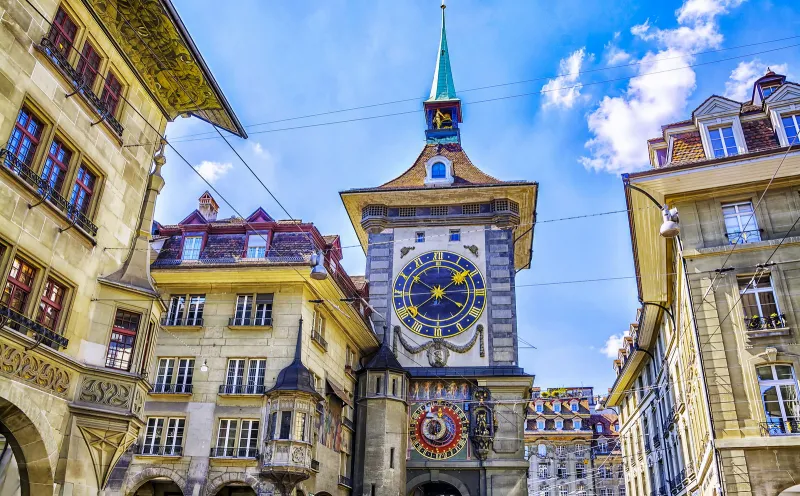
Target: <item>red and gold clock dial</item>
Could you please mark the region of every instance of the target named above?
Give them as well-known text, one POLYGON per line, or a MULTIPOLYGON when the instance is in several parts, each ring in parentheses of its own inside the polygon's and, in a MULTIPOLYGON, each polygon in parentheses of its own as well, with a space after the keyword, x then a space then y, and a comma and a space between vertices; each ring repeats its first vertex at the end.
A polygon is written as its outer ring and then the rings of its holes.
POLYGON ((427 458, 443 460, 450 458, 460 452, 465 446, 468 435, 468 418, 460 407, 450 402, 441 400, 436 400, 419 405, 411 415, 409 428, 411 442, 416 451, 427 458))

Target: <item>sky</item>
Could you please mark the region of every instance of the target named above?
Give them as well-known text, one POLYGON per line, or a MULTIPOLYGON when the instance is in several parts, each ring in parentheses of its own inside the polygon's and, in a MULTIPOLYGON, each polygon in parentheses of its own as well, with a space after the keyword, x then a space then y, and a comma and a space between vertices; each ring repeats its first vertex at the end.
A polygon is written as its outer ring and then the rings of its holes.
MULTIPOLYGON (((768 66, 793 78, 800 70, 800 38, 792 26, 800 25, 800 7, 789 1, 700 0, 644 2, 450 0, 446 9, 448 42, 456 90, 463 103, 462 145, 475 165, 499 179, 536 181, 540 184, 532 266, 517 275, 517 309, 521 364, 541 387, 592 386, 601 394, 614 383, 612 363, 622 335, 635 318, 638 302, 624 200, 621 173, 648 168, 646 139, 660 135, 660 125, 686 119, 712 93, 747 100, 753 82, 768 66)), ((215 0, 173 0, 201 53, 250 136, 249 140, 231 139, 232 144, 281 203, 276 203, 208 124, 193 117, 169 124, 166 135, 189 165, 169 149, 164 174, 166 185, 157 202, 156 219, 163 223, 176 223, 193 211, 206 186, 188 167, 195 167, 219 192, 220 217, 249 214, 260 205, 276 219, 294 218, 313 222, 322 234, 339 234, 345 247, 343 264, 350 275, 364 274, 365 257, 337 193, 345 189, 377 186, 399 175, 413 163, 425 143, 422 103, 429 93, 441 30, 438 0, 288 2, 238 1, 221 4, 215 0)))

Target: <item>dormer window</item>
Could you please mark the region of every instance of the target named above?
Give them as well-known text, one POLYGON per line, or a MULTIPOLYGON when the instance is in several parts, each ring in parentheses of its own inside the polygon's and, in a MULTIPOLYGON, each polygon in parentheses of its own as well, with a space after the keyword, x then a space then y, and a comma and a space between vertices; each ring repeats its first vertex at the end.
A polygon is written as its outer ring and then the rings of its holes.
POLYGON ((182 260, 198 260, 200 255, 202 240, 202 236, 188 236, 184 238, 184 242, 182 256, 182 260))
POLYGON ((571 405, 571 411, 574 412, 578 412, 579 406, 578 402, 576 401, 572 401, 570 407, 571 405))
POLYGON ((574 418, 573 423, 574 430, 580 430, 581 428, 581 420, 579 419, 575 419, 574 418))
POLYGON ((561 403, 557 401, 553 403, 553 411, 557 413, 561 412, 561 403))
POLYGON ((448 186, 453 183, 453 179, 452 162, 443 156, 434 156, 426 161, 426 177, 424 182, 426 186, 448 186))
POLYGON ((667 153, 668 149, 666 148, 660 148, 662 149, 657 149, 655 152, 656 166, 663 166, 667 164, 667 153))
POLYGON ((711 146, 714 158, 718 158, 736 155, 738 154, 738 150, 732 126, 724 126, 708 130, 711 141, 711 146))
POLYGON ((563 420, 556 420, 555 422, 556 430, 562 430, 563 428, 563 420))
POLYGON ((796 114, 791 115, 782 116, 781 120, 782 122, 788 144, 793 145, 798 143, 798 129, 800 129, 800 115, 796 114))
POLYGON ((535 406, 536 412, 538 413, 542 413, 543 411, 543 405, 541 402, 537 402, 535 406))
POLYGON ((761 87, 762 95, 762 99, 766 99, 768 97, 776 90, 777 90, 780 85, 779 83, 767 86, 763 86, 761 87))
POLYGON ((262 234, 255 233, 248 235, 247 240, 246 258, 250 258, 259 259, 266 257, 267 234, 262 234))

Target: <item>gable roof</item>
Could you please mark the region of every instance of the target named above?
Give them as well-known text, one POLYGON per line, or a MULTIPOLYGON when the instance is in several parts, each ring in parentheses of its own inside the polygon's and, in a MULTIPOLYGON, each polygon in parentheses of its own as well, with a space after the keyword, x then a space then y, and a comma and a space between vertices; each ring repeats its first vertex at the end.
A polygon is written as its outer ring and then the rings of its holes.
POLYGON ((427 175, 426 162, 431 158, 438 155, 445 157, 452 162, 454 180, 452 186, 491 184, 502 184, 503 182, 485 173, 475 166, 458 143, 450 143, 446 144, 427 144, 422 150, 415 162, 408 169, 395 179, 381 185, 378 189, 425 187, 425 179, 427 175))
POLYGON ((692 112, 692 119, 700 115, 706 115, 734 111, 740 111, 742 104, 729 98, 717 95, 711 95, 692 112))

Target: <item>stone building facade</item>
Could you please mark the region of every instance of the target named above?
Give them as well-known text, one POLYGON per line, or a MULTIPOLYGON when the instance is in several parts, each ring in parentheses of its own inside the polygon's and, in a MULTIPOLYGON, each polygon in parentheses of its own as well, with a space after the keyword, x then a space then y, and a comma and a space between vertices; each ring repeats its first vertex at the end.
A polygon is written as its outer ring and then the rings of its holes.
POLYGON ((619 374, 607 404, 619 407, 630 494, 771 495, 795 493, 800 452, 798 386, 798 349, 794 335, 799 317, 794 279, 798 257, 800 162, 797 139, 800 86, 770 71, 754 83, 751 100, 739 103, 714 94, 693 111, 691 119, 663 126, 663 135, 648 142, 652 169, 624 176, 640 298, 644 303, 614 366, 619 374), (662 219, 655 204, 678 209, 681 235, 664 240, 657 231, 662 219))
POLYGON ((618 425, 613 411, 597 412, 592 387, 568 388, 548 388, 544 390, 534 386, 528 406, 525 431, 526 454, 530 465, 527 484, 529 496, 560 496, 571 494, 586 496, 618 496, 621 483, 621 462, 617 438, 618 425))
POLYGON ((368 307, 361 302, 365 289, 364 277, 351 279, 341 266, 342 252, 338 236, 322 236, 311 223, 275 220, 260 207, 246 218, 217 219, 217 203, 207 191, 200 197, 197 209, 176 225, 158 225, 153 247, 159 253, 152 266, 153 277, 167 306, 148 376, 152 385, 144 409, 145 426, 134 449, 117 465, 114 475, 121 494, 158 495, 177 491, 186 494, 277 494, 283 490, 317 494, 346 495, 351 491, 356 379, 362 358, 376 349, 378 343, 367 319, 368 307), (298 361, 312 380, 310 391, 286 387, 286 368, 298 361), (325 280, 310 277, 310 260, 316 253, 324 253, 325 280), (282 470, 293 472, 289 486, 280 487, 282 470), (283 448, 291 449, 292 461, 278 459, 283 448))
POLYGON ((9 0, 0 5, 0 126, 0 257, 0 434, 9 448, 0 462, 3 493, 96 495, 108 485, 111 469, 144 428, 144 404, 150 384, 145 376, 163 308, 150 282, 147 244, 155 199, 164 183, 159 171, 165 162, 160 140, 167 123, 180 115, 197 115, 244 137, 243 131, 169 1, 127 1, 9 0), (142 39, 144 35, 170 41, 153 47, 142 39))
POLYGON ((423 104, 426 121, 425 143, 415 162, 399 176, 378 187, 347 190, 340 195, 367 257, 366 277, 376 330, 381 334, 383 359, 371 361, 359 377, 357 404, 359 428, 356 433, 354 492, 359 495, 386 496, 401 494, 428 495, 526 495, 524 437, 525 406, 533 379, 518 364, 515 273, 530 266, 538 184, 525 181, 502 181, 481 171, 468 157, 460 142, 461 104, 454 87, 442 7, 442 30, 430 97, 423 104))

